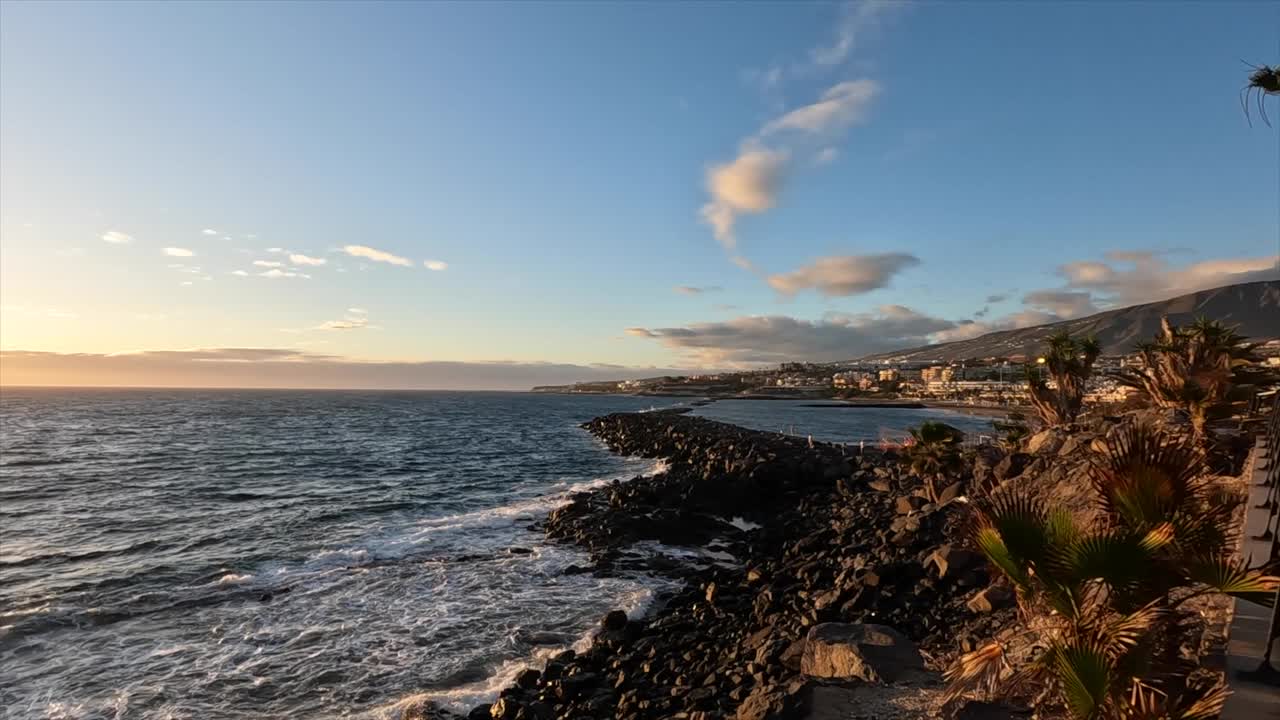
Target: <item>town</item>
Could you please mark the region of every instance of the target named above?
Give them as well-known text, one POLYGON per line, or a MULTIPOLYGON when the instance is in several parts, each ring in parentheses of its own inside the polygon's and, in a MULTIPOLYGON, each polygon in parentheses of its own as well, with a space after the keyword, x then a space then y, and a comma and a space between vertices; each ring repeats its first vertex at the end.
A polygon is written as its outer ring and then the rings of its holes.
MULTIPOLYGON (((786 362, 772 368, 680 376, 662 376, 643 379, 534 387, 533 392, 620 394, 762 399, 824 399, 882 401, 923 401, 994 407, 1017 407, 1029 404, 1026 377, 1042 372, 1043 358, 1019 355, 950 362, 931 360, 857 360, 834 363, 786 362)), ((1088 382, 1086 401, 1092 404, 1123 408, 1136 390, 1119 382, 1118 374, 1139 362, 1137 354, 1099 356, 1088 382)), ((1270 340, 1255 349, 1268 365, 1280 367, 1280 340, 1270 340)))

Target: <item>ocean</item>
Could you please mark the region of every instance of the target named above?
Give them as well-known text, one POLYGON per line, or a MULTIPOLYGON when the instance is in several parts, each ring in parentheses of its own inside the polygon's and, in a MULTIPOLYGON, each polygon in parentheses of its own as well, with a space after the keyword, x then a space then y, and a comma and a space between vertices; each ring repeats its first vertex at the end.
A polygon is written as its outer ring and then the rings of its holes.
MULTIPOLYGON (((582 643, 602 614, 615 608, 642 613, 665 582, 645 576, 605 578, 563 571, 588 559, 576 548, 549 544, 529 526, 578 490, 661 470, 658 461, 615 457, 577 425, 600 414, 675 406, 677 399, 517 393, 5 389, 0 394, 0 704, 13 718, 395 718, 412 703, 428 698, 463 711, 491 697, 531 659, 582 643)), ((760 429, 789 431, 829 440, 875 439, 926 419, 944 419, 976 432, 989 422, 939 411, 819 409, 782 401, 725 401, 699 408, 696 413, 760 429)))

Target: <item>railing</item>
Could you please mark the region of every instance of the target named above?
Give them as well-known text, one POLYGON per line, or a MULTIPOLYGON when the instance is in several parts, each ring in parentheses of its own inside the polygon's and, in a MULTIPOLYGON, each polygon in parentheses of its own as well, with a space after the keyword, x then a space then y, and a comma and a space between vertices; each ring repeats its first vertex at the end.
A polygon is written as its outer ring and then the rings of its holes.
MULTIPOLYGON (((1280 392, 1271 397, 1271 407, 1261 437, 1262 446, 1265 450, 1256 454, 1255 459, 1260 462, 1265 453, 1266 465, 1259 479, 1250 489, 1251 506, 1247 511, 1252 520, 1246 530, 1250 534, 1245 541, 1253 541, 1255 549, 1260 542, 1267 549, 1263 558, 1249 558, 1254 565, 1280 558, 1280 392)), ((1280 685, 1280 673, 1272 664, 1272 654, 1280 634, 1280 590, 1278 590, 1271 607, 1271 615, 1260 665, 1255 670, 1239 673, 1247 680, 1280 685)), ((1261 409, 1262 403, 1255 398, 1255 407, 1261 409)))

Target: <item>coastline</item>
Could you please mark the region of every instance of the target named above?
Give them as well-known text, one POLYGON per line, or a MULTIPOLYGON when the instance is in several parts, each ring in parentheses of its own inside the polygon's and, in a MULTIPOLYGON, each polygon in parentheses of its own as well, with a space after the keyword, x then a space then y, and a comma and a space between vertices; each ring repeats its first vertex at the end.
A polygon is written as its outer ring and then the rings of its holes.
MULTIPOLYGON (((950 547, 963 507, 960 482, 938 506, 914 495, 896 455, 756 431, 685 414, 690 408, 609 415, 583 426, 619 454, 665 459, 668 471, 579 493, 536 525, 553 541, 571 543, 590 552, 591 566, 572 570, 604 577, 640 572, 671 580, 679 588, 655 597, 652 612, 631 617, 618 610, 604 616, 592 641, 545 659, 544 666, 521 671, 492 704, 479 705, 462 717, 477 718, 734 718, 756 720, 793 714, 813 705, 832 685, 801 672, 805 641, 817 628, 869 622, 889 625, 929 661, 919 669, 931 679, 963 637, 992 634, 1010 611, 999 607, 976 613, 968 604, 991 583, 984 567, 969 554, 950 547)), ((425 707, 405 717, 444 718, 460 716, 425 707)))

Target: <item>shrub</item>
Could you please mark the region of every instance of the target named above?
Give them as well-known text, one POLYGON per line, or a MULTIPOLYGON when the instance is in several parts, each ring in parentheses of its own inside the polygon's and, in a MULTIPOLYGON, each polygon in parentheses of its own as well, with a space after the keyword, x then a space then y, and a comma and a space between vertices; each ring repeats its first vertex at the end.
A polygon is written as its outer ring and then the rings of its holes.
POLYGON ((1094 337, 1076 338, 1064 331, 1056 334, 1049 338, 1043 365, 1056 386, 1051 389, 1042 374, 1027 367, 1027 377, 1030 401, 1045 425, 1052 426, 1073 422, 1080 412, 1083 402, 1086 382, 1091 374, 1093 365, 1100 354, 1100 346, 1094 337))
POLYGON ((1004 696, 1037 687, 1062 704, 1074 720, 1122 718, 1213 718, 1220 710, 1227 692, 1220 682, 1201 684, 1190 681, 1194 667, 1179 657, 1178 648, 1186 630, 1180 622, 1179 605, 1207 593, 1227 593, 1267 604, 1280 580, 1259 568, 1247 568, 1234 557, 1236 503, 1225 501, 1203 475, 1203 456, 1198 446, 1142 424, 1126 427, 1091 463, 1088 475, 1100 519, 1089 527, 1080 526, 1069 513, 1023 491, 1002 492, 975 507, 972 537, 975 545, 1016 589, 1023 629, 1020 639, 1032 640, 1038 650, 1024 667, 1012 668, 1007 643, 994 642, 961 657, 947 673, 952 701, 975 691, 1004 696))
POLYGON ((932 421, 923 422, 918 428, 910 428, 911 441, 905 450, 905 456, 911 469, 924 481, 930 501, 937 502, 940 480, 944 481, 958 473, 963 464, 960 448, 965 433, 946 423, 932 421))
POLYGON ((1171 325, 1166 316, 1154 341, 1139 344, 1140 366, 1123 374, 1120 381, 1136 388, 1155 406, 1176 409, 1186 413, 1196 438, 1204 440, 1209 420, 1230 414, 1233 401, 1244 399, 1237 391, 1248 386, 1268 383, 1274 380, 1267 371, 1256 364, 1255 346, 1223 324, 1202 318, 1187 326, 1179 327, 1171 325))

